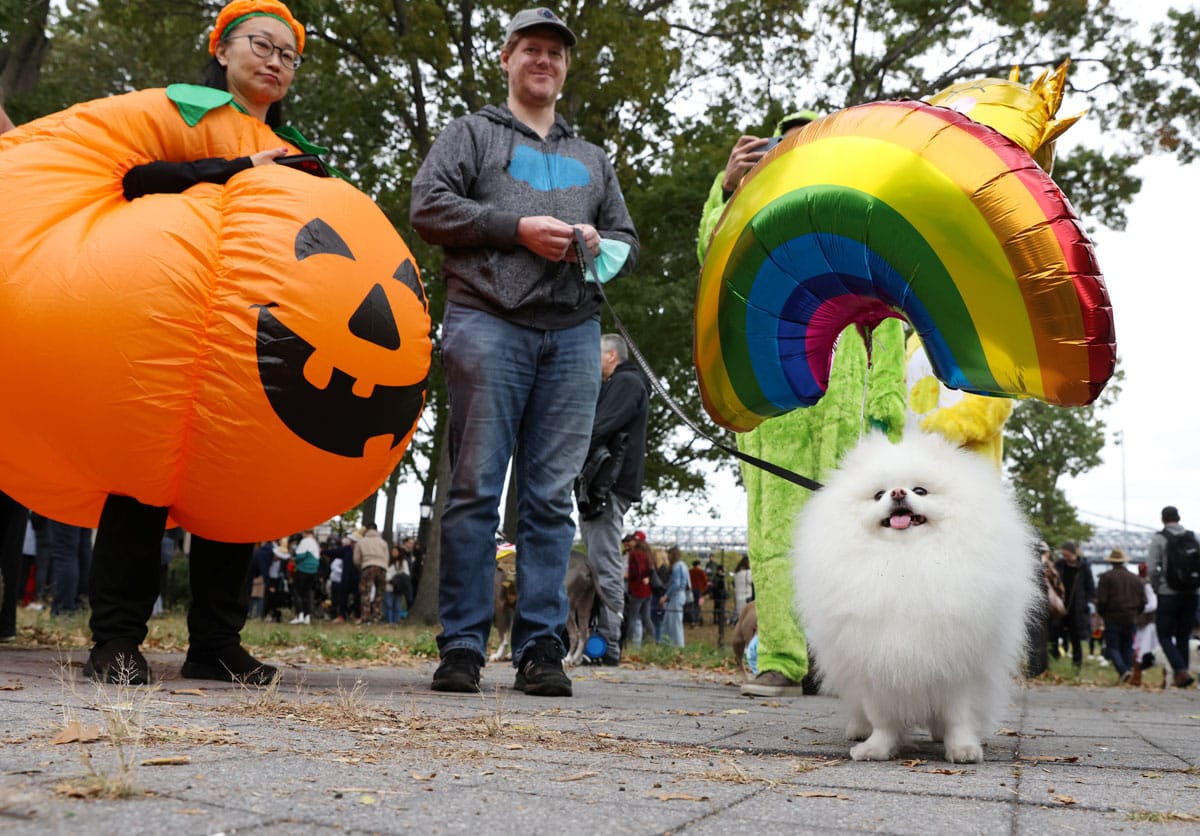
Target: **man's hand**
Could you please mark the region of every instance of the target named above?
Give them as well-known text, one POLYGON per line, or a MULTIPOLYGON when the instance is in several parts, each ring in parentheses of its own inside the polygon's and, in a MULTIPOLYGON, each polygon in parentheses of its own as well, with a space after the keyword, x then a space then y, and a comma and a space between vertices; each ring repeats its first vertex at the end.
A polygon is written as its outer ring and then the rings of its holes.
MULTIPOLYGON (((574 230, 578 229, 582 234, 585 243, 590 253, 594 256, 598 255, 600 251, 600 235, 594 227, 588 224, 579 224, 572 228, 572 240, 574 240, 574 230)), ((578 262, 578 255, 574 246, 572 246, 567 253, 564 260, 571 262, 578 262)))
POLYGON ((744 176, 762 157, 764 153, 763 148, 770 138, 762 138, 749 135, 742 135, 737 141, 732 149, 726 165, 722 184, 725 191, 730 192, 735 190, 744 176))
POLYGON ((567 260, 568 256, 573 261, 574 227, 552 216, 531 216, 520 218, 517 227, 517 242, 534 253, 554 262, 567 260))

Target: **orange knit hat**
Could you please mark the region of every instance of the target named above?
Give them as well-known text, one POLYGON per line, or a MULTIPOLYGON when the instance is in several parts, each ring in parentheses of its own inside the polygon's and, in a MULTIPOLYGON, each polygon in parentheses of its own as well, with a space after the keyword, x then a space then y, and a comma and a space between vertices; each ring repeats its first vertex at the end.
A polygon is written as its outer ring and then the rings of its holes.
POLYGON ((213 29, 209 37, 209 53, 215 55, 217 45, 227 30, 233 26, 241 23, 245 18, 257 16, 270 16, 278 19, 289 26, 295 35, 297 52, 302 54, 305 46, 305 32, 303 27, 294 17, 286 5, 278 0, 234 0, 224 7, 218 15, 213 29))

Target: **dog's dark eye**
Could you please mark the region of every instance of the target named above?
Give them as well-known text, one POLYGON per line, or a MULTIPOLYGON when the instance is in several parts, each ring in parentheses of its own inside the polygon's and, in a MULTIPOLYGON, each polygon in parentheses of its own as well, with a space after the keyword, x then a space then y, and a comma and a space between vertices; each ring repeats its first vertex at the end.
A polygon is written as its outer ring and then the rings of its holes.
POLYGON ((875 495, 874 497, 875 501, 879 501, 884 495, 885 491, 878 491, 875 495))
POLYGON ((913 493, 919 496, 925 496, 928 492, 926 488, 919 486, 917 486, 912 489, 913 493))

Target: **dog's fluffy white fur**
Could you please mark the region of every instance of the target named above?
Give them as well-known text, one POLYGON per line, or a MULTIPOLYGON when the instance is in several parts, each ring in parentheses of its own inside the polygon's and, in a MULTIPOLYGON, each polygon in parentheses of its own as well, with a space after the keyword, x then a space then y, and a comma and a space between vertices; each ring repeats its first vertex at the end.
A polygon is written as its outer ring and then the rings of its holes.
POLYGON ((944 744, 946 761, 981 762, 983 737, 991 732, 1018 669, 1036 589, 1033 532, 991 463, 938 437, 910 430, 904 441, 894 445, 881 435, 871 436, 849 453, 800 513, 796 538, 795 581, 797 605, 822 676, 822 689, 840 696, 848 713, 847 736, 860 742, 849 751, 854 760, 891 759, 914 728, 923 727, 944 744))

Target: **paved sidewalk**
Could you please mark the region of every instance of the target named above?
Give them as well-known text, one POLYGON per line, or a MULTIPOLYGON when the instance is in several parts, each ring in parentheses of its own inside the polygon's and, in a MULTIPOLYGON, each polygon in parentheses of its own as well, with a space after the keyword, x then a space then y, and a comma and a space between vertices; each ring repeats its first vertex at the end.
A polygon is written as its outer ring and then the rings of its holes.
POLYGON ((742 698, 732 677, 657 669, 587 668, 574 672, 574 699, 535 698, 511 691, 512 668, 488 665, 482 695, 443 695, 427 690, 434 664, 420 661, 410 668, 288 667, 279 688, 268 692, 179 679, 180 655, 147 654, 160 682, 151 689, 101 688, 81 678, 82 650, 63 661, 57 652, 0 647, 0 831, 7 833, 315 833, 332 829, 355 833, 607 834, 612 833, 762 834, 849 831, 928 833, 1196 832, 1200 825, 1200 696, 1197 692, 1036 686, 1017 690, 983 764, 964 766, 940 762, 940 748, 920 739, 904 759, 880 764, 849 762, 833 697, 770 700, 742 698), (127 798, 86 797, 101 783, 109 793, 124 783, 127 798), (55 743, 56 736, 75 733, 99 740, 55 743))

